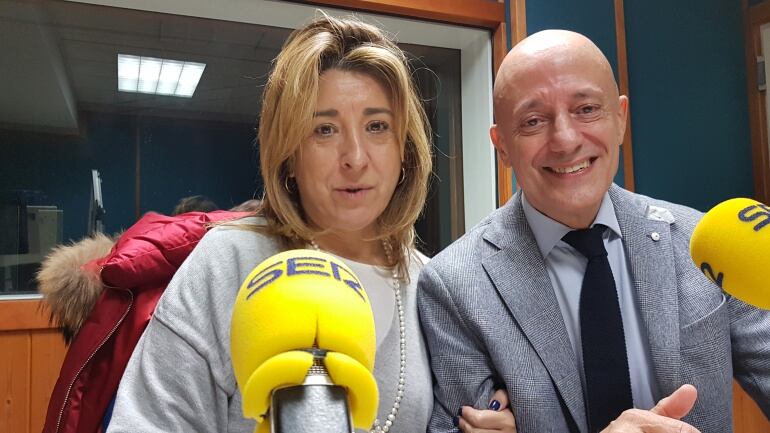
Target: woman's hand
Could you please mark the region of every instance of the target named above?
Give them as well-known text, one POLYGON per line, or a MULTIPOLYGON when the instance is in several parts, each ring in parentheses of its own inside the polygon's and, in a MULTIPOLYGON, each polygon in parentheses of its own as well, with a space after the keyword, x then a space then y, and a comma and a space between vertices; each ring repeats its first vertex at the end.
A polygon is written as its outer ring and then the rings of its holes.
POLYGON ((516 433, 515 419, 509 405, 507 390, 501 389, 495 392, 489 402, 489 409, 483 410, 473 408, 469 406, 462 406, 460 412, 456 419, 456 424, 463 433, 480 433, 495 432, 516 433))

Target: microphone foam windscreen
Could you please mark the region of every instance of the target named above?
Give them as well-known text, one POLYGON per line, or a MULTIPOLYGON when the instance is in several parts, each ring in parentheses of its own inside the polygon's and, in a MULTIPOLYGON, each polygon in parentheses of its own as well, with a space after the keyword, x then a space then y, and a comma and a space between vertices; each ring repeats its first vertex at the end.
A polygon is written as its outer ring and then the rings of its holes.
POLYGON ((302 350, 316 347, 330 352, 327 356, 327 366, 333 381, 350 389, 353 397, 365 404, 354 404, 351 411, 354 418, 367 419, 376 415, 378 396, 375 382, 372 374, 375 357, 375 330, 371 307, 366 293, 354 273, 339 259, 328 254, 312 250, 291 250, 272 256, 258 265, 248 276, 241 287, 236 299, 231 322, 231 357, 235 376, 244 398, 244 415, 251 417, 262 417, 267 408, 270 391, 276 387, 301 384, 313 358, 311 354, 302 350), (328 356, 333 352, 344 354, 341 362, 349 366, 340 370, 354 372, 343 378, 336 372, 337 358, 328 356), (367 415, 356 416, 359 412, 367 415))
POLYGON ((770 207, 754 200, 743 198, 737 198, 722 202, 706 213, 693 232, 690 245, 692 259, 705 275, 731 295, 747 303, 766 309, 770 308, 770 289, 766 272, 770 269, 770 207))

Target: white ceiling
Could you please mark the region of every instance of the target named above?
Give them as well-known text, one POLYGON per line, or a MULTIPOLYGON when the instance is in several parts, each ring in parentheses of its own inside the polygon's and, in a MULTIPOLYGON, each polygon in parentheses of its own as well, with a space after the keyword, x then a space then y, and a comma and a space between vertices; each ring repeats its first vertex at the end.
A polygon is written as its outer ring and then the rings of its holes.
POLYGON ((4 126, 60 131, 77 131, 77 110, 106 111, 137 115, 169 116, 245 122, 254 122, 259 110, 261 87, 269 70, 270 62, 278 52, 290 29, 56 1, 16 1, 0 0, 0 79, 0 123, 4 126), (117 92, 117 53, 141 55, 206 63, 206 69, 194 95, 191 99, 117 92))

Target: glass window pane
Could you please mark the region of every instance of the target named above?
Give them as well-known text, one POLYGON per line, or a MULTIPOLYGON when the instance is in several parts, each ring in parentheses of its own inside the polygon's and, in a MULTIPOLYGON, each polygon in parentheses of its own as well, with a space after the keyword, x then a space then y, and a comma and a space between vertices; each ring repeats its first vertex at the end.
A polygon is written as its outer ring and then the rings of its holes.
MULTIPOLYGON (((0 0, 0 50, 9 61, 0 62, 0 193, 0 294, 35 293, 34 277, 44 256, 56 245, 80 240, 100 222, 105 233, 114 234, 129 227, 143 214, 150 211, 170 214, 181 197, 204 194, 224 210, 263 193, 255 142, 262 88, 272 61, 290 32, 289 28, 62 1, 35 2, 0 0), (100 191, 105 214, 97 213, 94 203, 95 188, 100 191), (94 183, 94 169, 101 182, 94 183)), ((465 226, 462 166, 461 49, 409 44, 401 44, 413 59, 415 74, 435 135, 435 169, 426 210, 417 227, 423 250, 431 256, 461 234, 465 226)), ((311 7, 302 23, 315 13, 311 7)))

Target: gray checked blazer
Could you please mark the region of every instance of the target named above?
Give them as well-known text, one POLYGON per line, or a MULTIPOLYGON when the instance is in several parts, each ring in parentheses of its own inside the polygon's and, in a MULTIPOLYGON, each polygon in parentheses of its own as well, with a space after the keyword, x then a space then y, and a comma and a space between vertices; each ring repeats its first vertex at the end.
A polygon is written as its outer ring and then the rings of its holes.
MULTIPOLYGON (((428 432, 456 431, 451 420, 463 404, 485 409, 495 387, 507 389, 519 433, 587 432, 584 394, 575 358, 545 264, 522 209, 520 192, 511 200, 430 261, 421 274, 418 286, 418 308, 430 355, 434 381, 435 404, 428 432)), ((766 415, 770 414, 770 314, 727 296, 696 269, 689 256, 689 238, 702 213, 692 209, 634 194, 614 185, 609 190, 623 237, 623 242, 633 278, 635 293, 651 352, 653 379, 660 394, 654 396, 658 401, 685 383, 694 384, 700 393, 696 405, 684 420, 706 433, 732 432, 732 380, 733 376, 758 403, 766 415), (658 242, 651 239, 653 231, 660 235, 658 242)))

